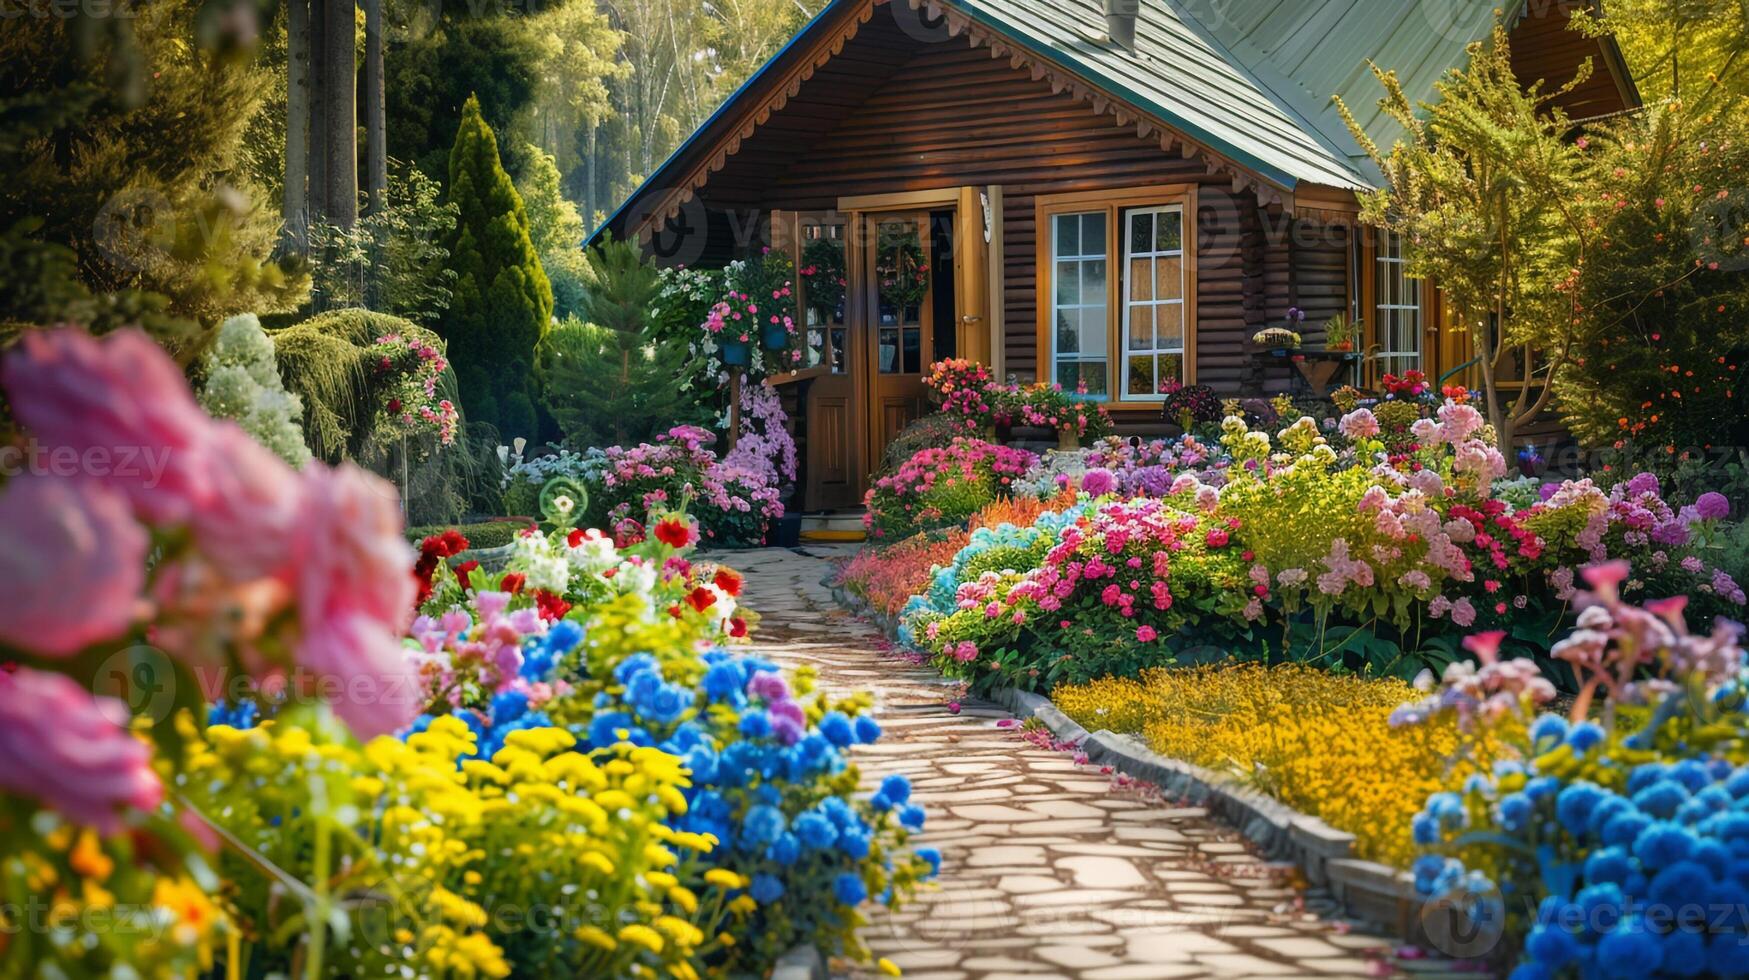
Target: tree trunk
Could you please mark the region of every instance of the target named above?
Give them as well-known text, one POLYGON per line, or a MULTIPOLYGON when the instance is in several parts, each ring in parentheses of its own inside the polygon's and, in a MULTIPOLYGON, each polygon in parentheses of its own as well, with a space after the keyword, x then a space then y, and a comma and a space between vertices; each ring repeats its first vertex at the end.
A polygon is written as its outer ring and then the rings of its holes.
POLYGON ((328 220, 339 228, 350 230, 356 225, 358 213, 357 106, 356 77, 356 14, 354 0, 321 0, 326 6, 323 80, 327 160, 326 176, 328 220))
POLYGON ((368 213, 377 213, 387 206, 386 110, 385 105, 383 36, 383 0, 363 0, 365 15, 364 103, 366 140, 366 180, 368 213))
POLYGON ((597 166, 599 122, 590 122, 587 138, 586 180, 584 194, 585 218, 585 226, 588 232, 592 234, 596 227, 597 166))
POLYGON ((309 199, 307 183, 311 109, 310 62, 311 45, 309 0, 290 0, 288 7, 288 48, 286 137, 284 178, 282 248, 293 254, 305 254, 308 246, 309 199))
POLYGON ((309 0, 308 35, 308 65, 307 74, 308 104, 306 153, 307 165, 307 211, 309 224, 325 223, 328 219, 327 189, 326 68, 326 32, 327 10, 326 0, 309 0))

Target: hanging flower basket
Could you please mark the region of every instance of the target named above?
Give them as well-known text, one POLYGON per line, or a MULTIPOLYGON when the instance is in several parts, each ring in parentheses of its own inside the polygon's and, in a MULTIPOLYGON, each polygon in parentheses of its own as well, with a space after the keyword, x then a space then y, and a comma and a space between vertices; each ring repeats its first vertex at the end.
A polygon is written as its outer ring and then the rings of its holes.
POLYGON ((748 340, 726 339, 720 343, 720 355, 724 364, 730 366, 747 367, 751 361, 751 344, 748 340))
POLYGON ((767 323, 762 329, 761 334, 762 346, 769 351, 777 351, 785 349, 789 345, 790 335, 788 329, 783 323, 767 323))

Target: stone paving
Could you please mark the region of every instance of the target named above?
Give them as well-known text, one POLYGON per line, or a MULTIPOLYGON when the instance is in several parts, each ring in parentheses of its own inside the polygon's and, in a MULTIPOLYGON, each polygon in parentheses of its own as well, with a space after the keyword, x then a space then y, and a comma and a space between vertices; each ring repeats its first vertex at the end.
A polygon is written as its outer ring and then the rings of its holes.
POLYGON ((948 707, 958 688, 931 670, 885 655, 876 629, 838 607, 821 581, 844 547, 811 546, 720 556, 748 574, 746 601, 763 616, 755 643, 762 655, 791 665, 814 664, 828 689, 872 691, 885 738, 858 751, 859 764, 870 787, 889 773, 906 773, 930 818, 921 840, 944 854, 939 884, 896 913, 877 913, 862 935, 876 955, 888 957, 914 980, 1080 977, 1089 980, 1161 980, 1198 977, 1388 976, 1426 964, 1395 961, 1390 941, 1334 918, 1334 902, 1294 887, 1293 870, 1258 858, 1238 833, 1200 808, 1173 805, 1136 789, 1115 786, 1112 777, 997 723, 1012 716, 999 707, 967 698, 956 715, 948 707))

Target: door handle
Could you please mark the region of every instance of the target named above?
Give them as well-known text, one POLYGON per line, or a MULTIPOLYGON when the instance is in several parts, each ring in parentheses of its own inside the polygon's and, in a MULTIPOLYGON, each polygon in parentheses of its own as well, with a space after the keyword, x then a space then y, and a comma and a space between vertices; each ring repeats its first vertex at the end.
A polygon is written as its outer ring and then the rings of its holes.
POLYGON ((961 316, 961 322, 967 325, 974 325, 982 322, 983 317, 969 314, 961 316))

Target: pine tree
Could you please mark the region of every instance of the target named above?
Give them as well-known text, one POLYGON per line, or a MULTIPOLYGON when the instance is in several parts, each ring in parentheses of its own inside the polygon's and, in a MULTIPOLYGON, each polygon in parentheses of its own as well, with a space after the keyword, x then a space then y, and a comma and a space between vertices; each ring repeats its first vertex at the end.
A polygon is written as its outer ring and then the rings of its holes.
POLYGON ((628 344, 624 333, 571 318, 554 328, 540 346, 535 364, 544 406, 556 421, 567 444, 583 448, 613 444, 625 445, 648 440, 681 419, 697 414, 690 393, 680 390, 673 380, 684 372, 687 349, 670 346, 628 344))
POLYGON ((463 403, 471 419, 496 425, 502 437, 537 436, 531 372, 535 348, 547 331, 553 306, 552 290, 530 237, 529 221, 521 199, 501 163, 495 134, 482 117, 478 99, 468 98, 449 162, 449 195, 458 212, 456 232, 450 244, 451 266, 457 273, 451 304, 442 324, 459 380, 463 403))

